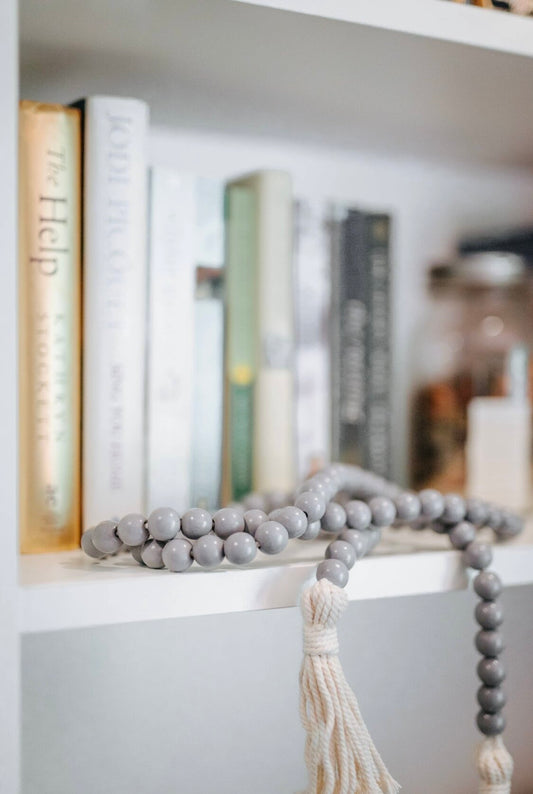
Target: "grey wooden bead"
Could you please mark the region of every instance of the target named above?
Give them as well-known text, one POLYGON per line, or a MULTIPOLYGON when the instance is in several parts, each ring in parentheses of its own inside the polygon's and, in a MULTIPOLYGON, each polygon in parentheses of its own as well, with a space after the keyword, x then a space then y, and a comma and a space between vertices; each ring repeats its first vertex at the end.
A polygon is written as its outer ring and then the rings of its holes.
POLYGON ((255 510, 265 511, 266 505, 266 501, 263 495, 258 493, 250 493, 243 499, 243 503, 246 509, 246 511, 255 510))
POLYGON ((146 565, 142 559, 142 553, 143 545, 135 547, 130 547, 129 550, 134 560, 139 564, 143 566, 146 565))
POLYGON ((349 573, 348 569, 344 563, 337 559, 325 559, 318 566, 316 576, 318 580, 325 578, 340 588, 344 588, 349 580, 349 573))
POLYGON ((495 506, 490 504, 488 507, 488 513, 486 521, 486 525, 495 531, 499 529, 502 523, 503 519, 503 511, 495 506))
POLYGON ((192 545, 187 539, 177 537, 171 540, 166 543, 162 551, 162 560, 166 568, 173 572, 182 572, 186 570, 191 566, 193 561, 192 554, 192 545))
POLYGON ((455 524, 464 519, 466 514, 466 507, 465 500, 459 494, 449 493, 444 496, 444 508, 441 519, 444 523, 451 524, 455 524))
POLYGON ((419 497, 414 493, 406 491, 401 493, 394 498, 398 522, 402 522, 409 523, 415 520, 420 516, 421 510, 421 505, 419 497))
POLYGON ((365 502, 358 500, 352 500, 346 503, 345 508, 347 519, 347 526, 356 530, 366 530, 370 525, 372 518, 372 514, 369 506, 365 502))
POLYGON ((482 682, 488 686, 497 686, 503 682, 505 678, 505 667, 499 658, 482 658, 477 665, 477 673, 482 682))
POLYGON ((347 516, 345 509, 339 504, 332 501, 327 504, 325 513, 321 520, 321 526, 323 530, 327 532, 338 533, 346 526, 347 516))
POLYGON ((210 569, 218 567, 221 563, 224 557, 224 541, 218 536, 214 534, 208 534, 194 541, 193 546, 193 556, 197 563, 202 567, 210 569))
POLYGON ((286 528, 278 522, 269 520, 261 525, 256 532, 255 538, 259 546, 260 550, 264 553, 272 555, 281 552, 287 546, 289 538, 286 528))
POLYGON ((476 532, 475 526, 470 522, 465 520, 460 522, 451 528, 449 532, 450 541, 456 549, 463 550, 471 543, 475 540, 476 532))
POLYGON ((479 729, 484 735, 493 736, 503 733, 505 726, 505 718, 501 712, 493 713, 488 713, 484 711, 480 711, 477 716, 477 725, 479 729))
POLYGON ((504 649, 503 635, 498 630, 490 630, 482 629, 476 634, 475 641, 476 648, 479 652, 486 657, 496 657, 500 655, 504 649))
POLYGON ((497 574, 491 571, 482 571, 474 578, 474 590, 482 599, 489 601, 494 601, 501 593, 503 588, 501 580, 497 574))
POLYGON ((243 565, 250 563, 255 558, 257 551, 256 543, 253 537, 249 534, 245 532, 240 532, 231 534, 224 542, 224 553, 226 557, 232 564, 243 565))
POLYGON ((464 549, 463 554, 466 565, 477 570, 482 570, 488 567, 492 562, 493 555, 490 545, 477 541, 473 541, 464 549))
POLYGON ((340 541, 341 540, 350 543, 353 547, 355 551, 357 559, 362 558, 367 552, 369 548, 369 542, 368 531, 365 531, 353 529, 346 529, 338 535, 340 541))
POLYGON ((297 507, 293 506, 286 506, 272 512, 268 517, 280 523, 286 528, 290 539, 302 537, 308 527, 308 519, 305 513, 297 507))
POLYGON ((321 529, 321 525, 320 521, 315 521, 313 522, 309 522, 306 531, 300 536, 299 540, 312 540, 316 538, 319 534, 321 529))
POLYGON ((377 527, 384 527, 392 525, 396 517, 396 508, 394 502, 386 496, 376 496, 369 500, 369 506, 372 516, 372 524, 377 527))
POLYGON ((243 517, 244 519, 245 529, 250 535, 255 536, 256 530, 260 525, 268 520, 267 514, 261 509, 250 509, 245 512, 243 517))
POLYGON ((214 513, 213 522, 214 530, 217 536, 224 540, 232 534, 236 532, 243 532, 245 528, 243 513, 233 508, 223 508, 214 513))
POLYGON ((429 521, 438 519, 442 514, 444 510, 444 499, 441 493, 434 489, 424 489, 418 493, 421 505, 421 515, 429 521))
POLYGON ((496 532, 499 538, 504 539, 515 537, 522 532, 524 525, 523 519, 516 515, 503 511, 501 523, 496 532))
POLYGON ((348 569, 352 568, 357 558, 356 556, 356 552, 352 544, 342 540, 336 540, 329 544, 326 550, 326 558, 331 559, 337 559, 344 563, 348 569))
POLYGON ((98 550, 95 546, 93 542, 93 529, 91 528, 84 532, 81 537, 81 547, 85 553, 90 557, 96 559, 101 559, 105 557, 105 553, 98 550))
POLYGON ((194 540, 207 534, 212 530, 213 520, 211 514, 205 509, 196 507, 188 510, 184 513, 181 519, 181 528, 183 535, 194 540))
POLYGON ((126 546, 141 546, 148 538, 149 534, 146 525, 145 517, 137 513, 131 513, 126 515, 118 522, 117 533, 119 537, 126 546))
POLYGON ((177 534, 180 529, 180 519, 179 515, 174 509, 167 507, 163 507, 154 509, 150 514, 147 522, 149 533, 155 540, 166 541, 173 539, 177 534))
POLYGON ((494 687, 490 687, 482 685, 477 692, 477 700, 483 712, 491 714, 500 712, 506 704, 506 697, 503 689, 498 686, 494 687))
POLYGON ((484 525, 488 517, 489 511, 488 505, 481 500, 473 498, 466 498, 466 520, 479 527, 484 525))
POLYGON ((307 516, 310 522, 316 521, 321 519, 325 512, 326 506, 326 501, 322 495, 307 490, 298 496, 295 502, 295 506, 302 510, 307 516))
POLYGON ((116 553, 122 548, 123 544, 117 534, 117 524, 113 521, 108 520, 99 523, 93 528, 92 539, 93 544, 97 550, 104 554, 112 554, 116 553))
POLYGON ((367 538, 368 552, 372 551, 376 547, 380 541, 382 536, 382 531, 381 527, 371 527, 367 532, 367 538))
POLYGON ((151 539, 144 544, 141 551, 141 556, 142 560, 147 567, 155 569, 159 569, 165 567, 162 558, 162 554, 164 543, 155 539, 151 539))
POLYGON ((498 628, 503 621, 504 613, 502 605, 498 602, 481 601, 476 605, 475 612, 475 617, 478 623, 482 628, 490 630, 498 628))

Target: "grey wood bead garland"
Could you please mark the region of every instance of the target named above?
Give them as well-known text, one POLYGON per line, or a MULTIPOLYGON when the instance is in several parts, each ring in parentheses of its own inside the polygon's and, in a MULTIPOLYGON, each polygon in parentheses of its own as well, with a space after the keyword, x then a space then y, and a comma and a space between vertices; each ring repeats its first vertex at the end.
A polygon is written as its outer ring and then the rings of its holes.
POLYGON ((317 566, 316 600, 306 592, 303 607, 307 628, 315 626, 312 642, 305 645, 306 656, 302 670, 302 718, 309 734, 305 752, 311 780, 306 794, 321 794, 329 789, 318 771, 332 753, 336 758, 331 785, 350 794, 395 794, 399 787, 387 772, 364 726, 353 693, 349 694, 342 672, 334 660, 338 644, 331 634, 347 600, 340 596, 353 566, 379 542, 382 528, 410 524, 416 529, 430 528, 449 536, 452 547, 460 551, 467 566, 477 571, 473 587, 480 600, 475 609, 475 617, 480 627, 474 642, 481 657, 476 669, 479 678, 477 726, 485 738, 479 750, 478 765, 482 794, 508 794, 513 763, 500 738, 506 723, 502 712, 506 699, 501 685, 505 678, 505 668, 499 657, 505 647, 500 629, 504 613, 498 600, 503 588, 497 573, 487 570, 493 559, 491 546, 476 539, 477 528, 490 527, 498 539, 506 540, 522 530, 522 520, 504 509, 455 494, 443 495, 433 489, 425 489, 416 495, 357 467, 334 463, 299 486, 293 502, 285 494, 249 494, 242 502, 220 509, 213 515, 200 508, 190 508, 181 516, 169 506, 156 509, 147 517, 130 513, 117 522, 105 520, 82 535, 81 547, 96 562, 125 548, 139 564, 183 574, 195 563, 206 569, 216 568, 224 559, 237 566, 251 564, 258 551, 268 555, 278 554, 294 539, 305 541, 316 538, 320 532, 331 537, 324 559, 317 566), (331 715, 323 725, 317 715, 325 714, 333 701, 312 704, 313 698, 321 697, 317 682, 310 683, 315 675, 329 677, 339 690, 335 708, 351 712, 337 717, 342 725, 356 724, 365 741, 331 733, 331 715), (330 743, 341 742, 352 761, 342 763, 330 743), (331 607, 334 623, 320 623, 331 607), (324 663, 325 667, 319 674, 315 666, 324 663), (309 719, 308 707, 317 719, 309 719))

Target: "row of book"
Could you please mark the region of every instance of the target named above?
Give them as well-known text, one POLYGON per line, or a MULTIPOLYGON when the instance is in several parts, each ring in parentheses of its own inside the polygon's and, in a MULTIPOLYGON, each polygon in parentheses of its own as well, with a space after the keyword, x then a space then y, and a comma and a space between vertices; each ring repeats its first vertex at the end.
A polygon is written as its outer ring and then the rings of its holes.
POLYGON ((77 547, 80 531, 103 519, 170 505, 180 511, 196 503, 212 510, 253 490, 289 493, 296 482, 331 458, 364 464, 386 476, 390 457, 389 216, 324 201, 294 199, 288 173, 264 170, 226 183, 147 164, 148 108, 141 100, 94 96, 70 107, 22 101, 19 130, 20 412, 20 520, 22 552, 37 552, 77 547))

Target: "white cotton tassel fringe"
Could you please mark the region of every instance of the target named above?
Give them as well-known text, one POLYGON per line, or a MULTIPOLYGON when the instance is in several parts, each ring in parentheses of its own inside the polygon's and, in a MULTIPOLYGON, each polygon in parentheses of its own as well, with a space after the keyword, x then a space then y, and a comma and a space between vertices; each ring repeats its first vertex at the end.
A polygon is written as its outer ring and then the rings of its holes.
POLYGON ((478 771, 480 779, 479 794, 511 794, 511 782, 514 766, 512 757, 505 747, 501 736, 485 737, 479 748, 477 763, 478 771))
POLYGON ((396 794, 401 787, 391 777, 373 743, 362 717, 354 694, 347 682, 338 657, 337 621, 347 605, 346 591, 322 578, 303 593, 301 606, 304 619, 304 658, 300 674, 300 709, 302 721, 307 734, 305 752, 309 781, 305 794, 396 794))

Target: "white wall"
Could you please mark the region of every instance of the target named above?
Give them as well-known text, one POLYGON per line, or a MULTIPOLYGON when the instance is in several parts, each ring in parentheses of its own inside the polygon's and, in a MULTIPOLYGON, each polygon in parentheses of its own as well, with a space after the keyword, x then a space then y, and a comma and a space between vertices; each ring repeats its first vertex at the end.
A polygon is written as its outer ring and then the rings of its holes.
MULTIPOLYGON (((303 736, 298 717, 297 678, 301 655, 301 621, 296 608, 132 625, 24 637, 23 644, 23 794, 293 794, 304 787, 303 736)), ((476 601, 471 592, 351 603, 340 627, 342 660, 376 744, 407 794, 473 794, 477 787, 472 753, 479 738, 474 726, 476 689, 473 608, 476 601)), ((533 662, 533 587, 509 589, 505 596, 507 649, 504 656, 509 672, 506 741, 517 762, 512 794, 529 794, 533 789, 533 688, 530 681, 533 662)))
POLYGON ((363 207, 389 210, 393 216, 393 356, 394 374, 393 397, 394 454, 393 469, 396 479, 404 480, 405 475, 410 340, 420 320, 424 293, 424 275, 429 263, 452 254, 457 236, 467 231, 533 222, 533 172, 520 169, 479 167, 470 169, 463 165, 395 159, 323 146, 297 145, 289 142, 218 134, 207 132, 154 129, 151 143, 151 158, 153 162, 213 177, 228 178, 258 168, 286 168, 293 176, 295 194, 299 196, 313 196, 352 202, 363 207))

